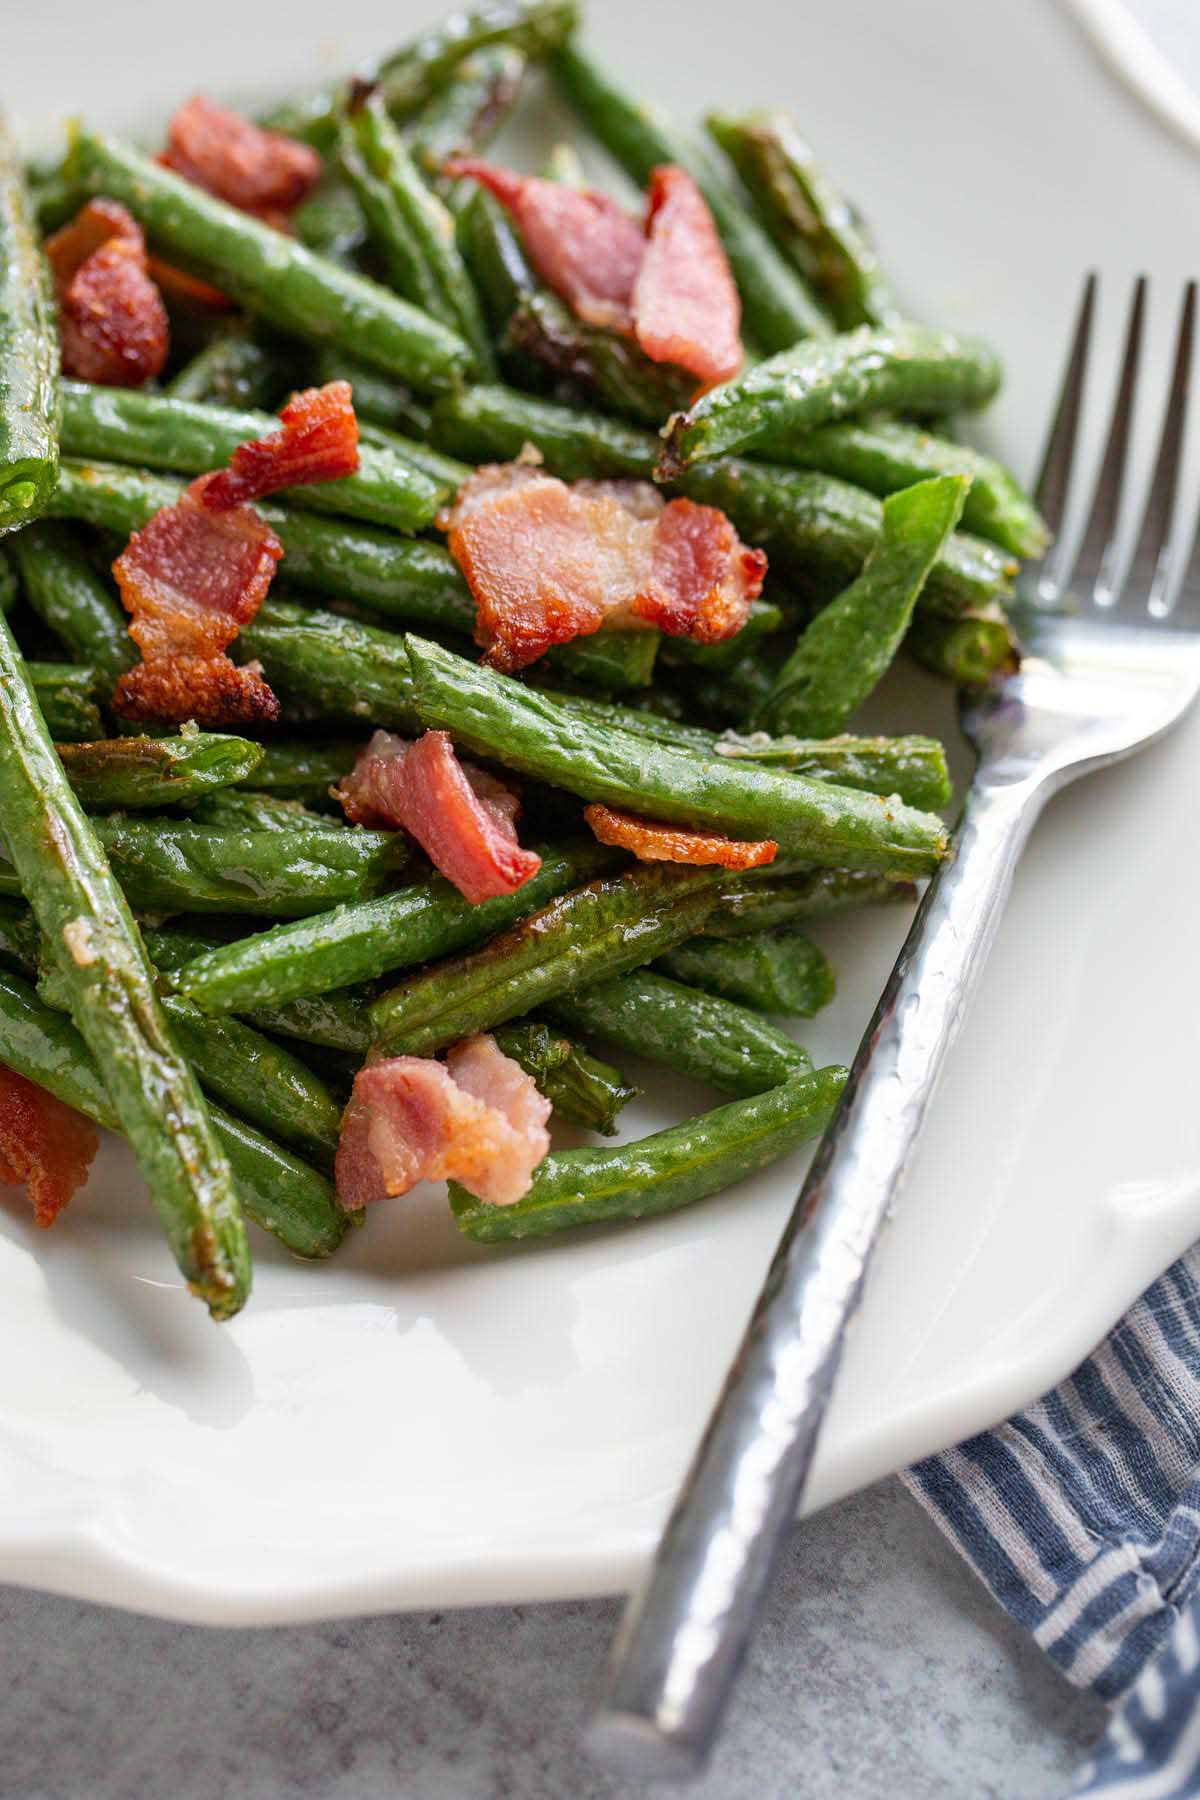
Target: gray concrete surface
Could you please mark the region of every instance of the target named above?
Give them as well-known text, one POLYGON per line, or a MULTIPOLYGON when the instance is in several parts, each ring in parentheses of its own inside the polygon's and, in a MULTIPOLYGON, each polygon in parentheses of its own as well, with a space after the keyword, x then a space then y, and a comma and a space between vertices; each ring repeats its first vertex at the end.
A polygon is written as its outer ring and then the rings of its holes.
MULTIPOLYGON (((618 1614, 616 1602, 591 1602, 375 1619, 246 1632, 189 1628, 9 1588, 0 1590, 0 1795, 3 1800, 448 1800, 628 1800, 641 1790, 608 1779, 577 1748, 587 1695, 618 1614)), ((1101 1706, 1071 1689, 997 1608, 900 1485, 891 1481, 797 1528, 718 1755, 692 1800, 1048 1800, 1066 1793, 1071 1772, 1104 1721, 1101 1706)))

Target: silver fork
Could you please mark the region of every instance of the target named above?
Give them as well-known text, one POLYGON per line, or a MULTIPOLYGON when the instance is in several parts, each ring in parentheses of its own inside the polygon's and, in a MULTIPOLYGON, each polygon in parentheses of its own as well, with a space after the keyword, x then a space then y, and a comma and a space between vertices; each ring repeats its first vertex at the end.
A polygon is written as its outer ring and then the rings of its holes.
MULTIPOLYGON (((858 1305, 870 1255, 895 1199, 945 1059, 985 962, 1022 848, 1046 799, 1075 778, 1132 754, 1177 724, 1200 690, 1200 534, 1194 543, 1181 581, 1176 502, 1191 374, 1197 285, 1186 288, 1157 456, 1128 573, 1118 579, 1118 542, 1142 343, 1146 283, 1136 283, 1109 432, 1078 552, 1069 563, 1061 546, 1023 576, 1027 651, 1020 671, 988 691, 963 695, 959 720, 979 759, 951 854, 927 892, 855 1059, 841 1106, 822 1141, 646 1580, 630 1604, 612 1654, 588 1746, 605 1762, 647 1779, 688 1777, 701 1765, 711 1746, 745 1651, 777 1551, 802 1498, 850 1321, 858 1305)), ((1091 343, 1098 282, 1087 280, 1037 489, 1039 502, 1056 534, 1067 513, 1091 343)))

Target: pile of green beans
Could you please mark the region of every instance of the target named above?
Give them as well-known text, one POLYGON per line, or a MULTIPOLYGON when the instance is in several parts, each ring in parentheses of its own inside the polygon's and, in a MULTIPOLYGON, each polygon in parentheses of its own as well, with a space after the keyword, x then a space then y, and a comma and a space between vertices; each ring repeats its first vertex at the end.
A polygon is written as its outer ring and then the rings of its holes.
MULTIPOLYGON (((516 1205, 489 1207, 452 1183, 451 1212, 467 1237, 498 1242, 668 1211, 710 1195, 819 1133, 838 1101, 845 1069, 815 1067, 789 1024, 830 1006, 837 986, 820 921, 850 908, 909 903, 946 854, 952 786, 944 745, 929 735, 879 735, 862 711, 902 653, 958 686, 987 683, 1015 668, 1020 653, 1005 609, 1023 558, 1043 555, 1049 536, 1033 502, 999 460, 955 440, 953 416, 991 401, 1001 368, 988 345, 907 316, 869 231, 786 115, 715 111, 694 131, 665 118, 594 61, 580 41, 577 0, 482 0, 348 79, 284 102, 260 121, 316 148, 321 172, 284 229, 226 203, 132 145, 80 125, 61 164, 27 170, 0 124, 0 1061, 130 1141, 184 1280, 218 1319, 233 1316, 250 1291, 249 1219, 304 1258, 329 1255, 352 1223, 334 1189, 343 1111, 364 1060, 436 1055, 488 1031, 571 1127, 619 1137, 640 1089, 607 1056, 668 1069, 713 1090, 714 1110, 635 1141, 551 1152, 516 1205), (738 631, 715 643, 618 622, 554 647, 515 677, 480 662, 475 574, 441 538, 454 497, 480 466, 524 458, 564 481, 652 483, 663 500, 716 509, 771 566, 738 631), (123 723, 113 691, 140 657, 110 569, 130 537, 246 442, 269 435, 290 392, 348 380, 360 432, 357 470, 253 502, 284 548, 277 581, 229 651, 259 669, 281 705, 278 726, 229 731, 123 723), (541 62, 580 124, 641 188, 664 163, 687 169, 707 204, 740 298, 746 359, 733 377, 709 388, 552 289, 545 258, 489 190, 445 173, 453 158, 480 153, 517 104, 526 70, 541 62), (41 243, 92 195, 127 207, 157 260, 207 281, 228 304, 170 304, 173 343, 160 383, 141 390, 63 378, 53 284, 41 243), (350 824, 338 794, 370 736, 444 731, 461 757, 519 791, 521 840, 541 861, 517 891, 470 904, 403 831, 350 824), (587 832, 595 804, 680 832, 775 847, 774 860, 745 870, 638 859, 587 832)), ((575 144, 558 143, 540 173, 577 191, 588 184, 575 144)))

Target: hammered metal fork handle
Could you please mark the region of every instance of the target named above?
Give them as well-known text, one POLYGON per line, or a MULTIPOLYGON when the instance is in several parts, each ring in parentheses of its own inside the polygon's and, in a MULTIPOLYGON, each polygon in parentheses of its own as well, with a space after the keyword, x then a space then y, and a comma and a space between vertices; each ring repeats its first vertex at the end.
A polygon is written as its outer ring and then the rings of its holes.
POLYGON ((981 771, 971 789, 950 857, 929 887, 855 1059, 841 1105, 816 1154, 743 1341, 643 1586, 631 1602, 610 1659, 601 1706, 589 1733, 590 1746, 604 1761, 647 1779, 688 1776, 704 1761, 720 1723, 779 1547, 800 1502, 841 1357, 847 1327, 858 1306, 870 1255, 888 1216, 942 1069, 993 939, 1019 856, 1048 790, 1037 778, 999 785, 981 771))

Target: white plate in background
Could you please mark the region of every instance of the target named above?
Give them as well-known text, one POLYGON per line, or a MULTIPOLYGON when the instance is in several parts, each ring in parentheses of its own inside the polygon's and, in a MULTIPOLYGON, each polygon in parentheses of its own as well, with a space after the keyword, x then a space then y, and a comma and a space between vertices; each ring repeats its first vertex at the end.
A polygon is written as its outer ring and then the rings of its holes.
MULTIPOLYGON (((108 1143, 90 1188, 51 1233, 35 1233, 19 1198, 0 1211, 0 1577, 197 1621, 257 1623, 405 1606, 575 1595, 624 1587, 643 1565, 718 1387, 803 1172, 801 1159, 675 1217, 504 1253, 461 1242, 437 1190, 379 1208, 338 1259, 314 1269, 260 1247, 252 1303, 232 1325, 215 1329, 181 1289, 125 1151, 108 1143)), ((1197 722, 1163 745, 1055 801, 1033 840, 984 982, 875 1273, 822 1444, 812 1498, 817 1505, 1000 1418, 1067 1373, 1138 1292, 1199 1233, 1197 722)), ((1083 270, 1099 266, 1113 301, 1138 269, 1152 272, 1154 340, 1164 342, 1194 250, 1198 162, 1145 116, 1084 50, 1075 27, 1045 1, 811 0, 802 8, 754 0, 729 8, 613 0, 594 7, 591 39, 648 96, 694 114, 709 105, 789 104, 837 177, 865 208, 914 311, 990 335, 1011 369, 988 439, 1030 473, 1083 270)), ((198 86, 220 96, 287 85, 394 42, 428 21, 426 3, 362 0, 339 21, 343 42, 329 46, 325 3, 194 8, 44 1, 8 22, 0 96, 27 129, 76 111, 107 125, 151 129, 198 86)), ((842 976, 839 1002, 802 1034, 820 1061, 850 1057, 906 922, 896 913, 821 928, 842 976)), ((905 673, 882 701, 895 727, 950 729, 947 701, 930 683, 905 673)), ((631 1130, 651 1129, 712 1097, 653 1075, 655 1102, 637 1107, 631 1130)), ((1102 350, 1119 330, 1115 302, 1102 315, 1102 350)))

